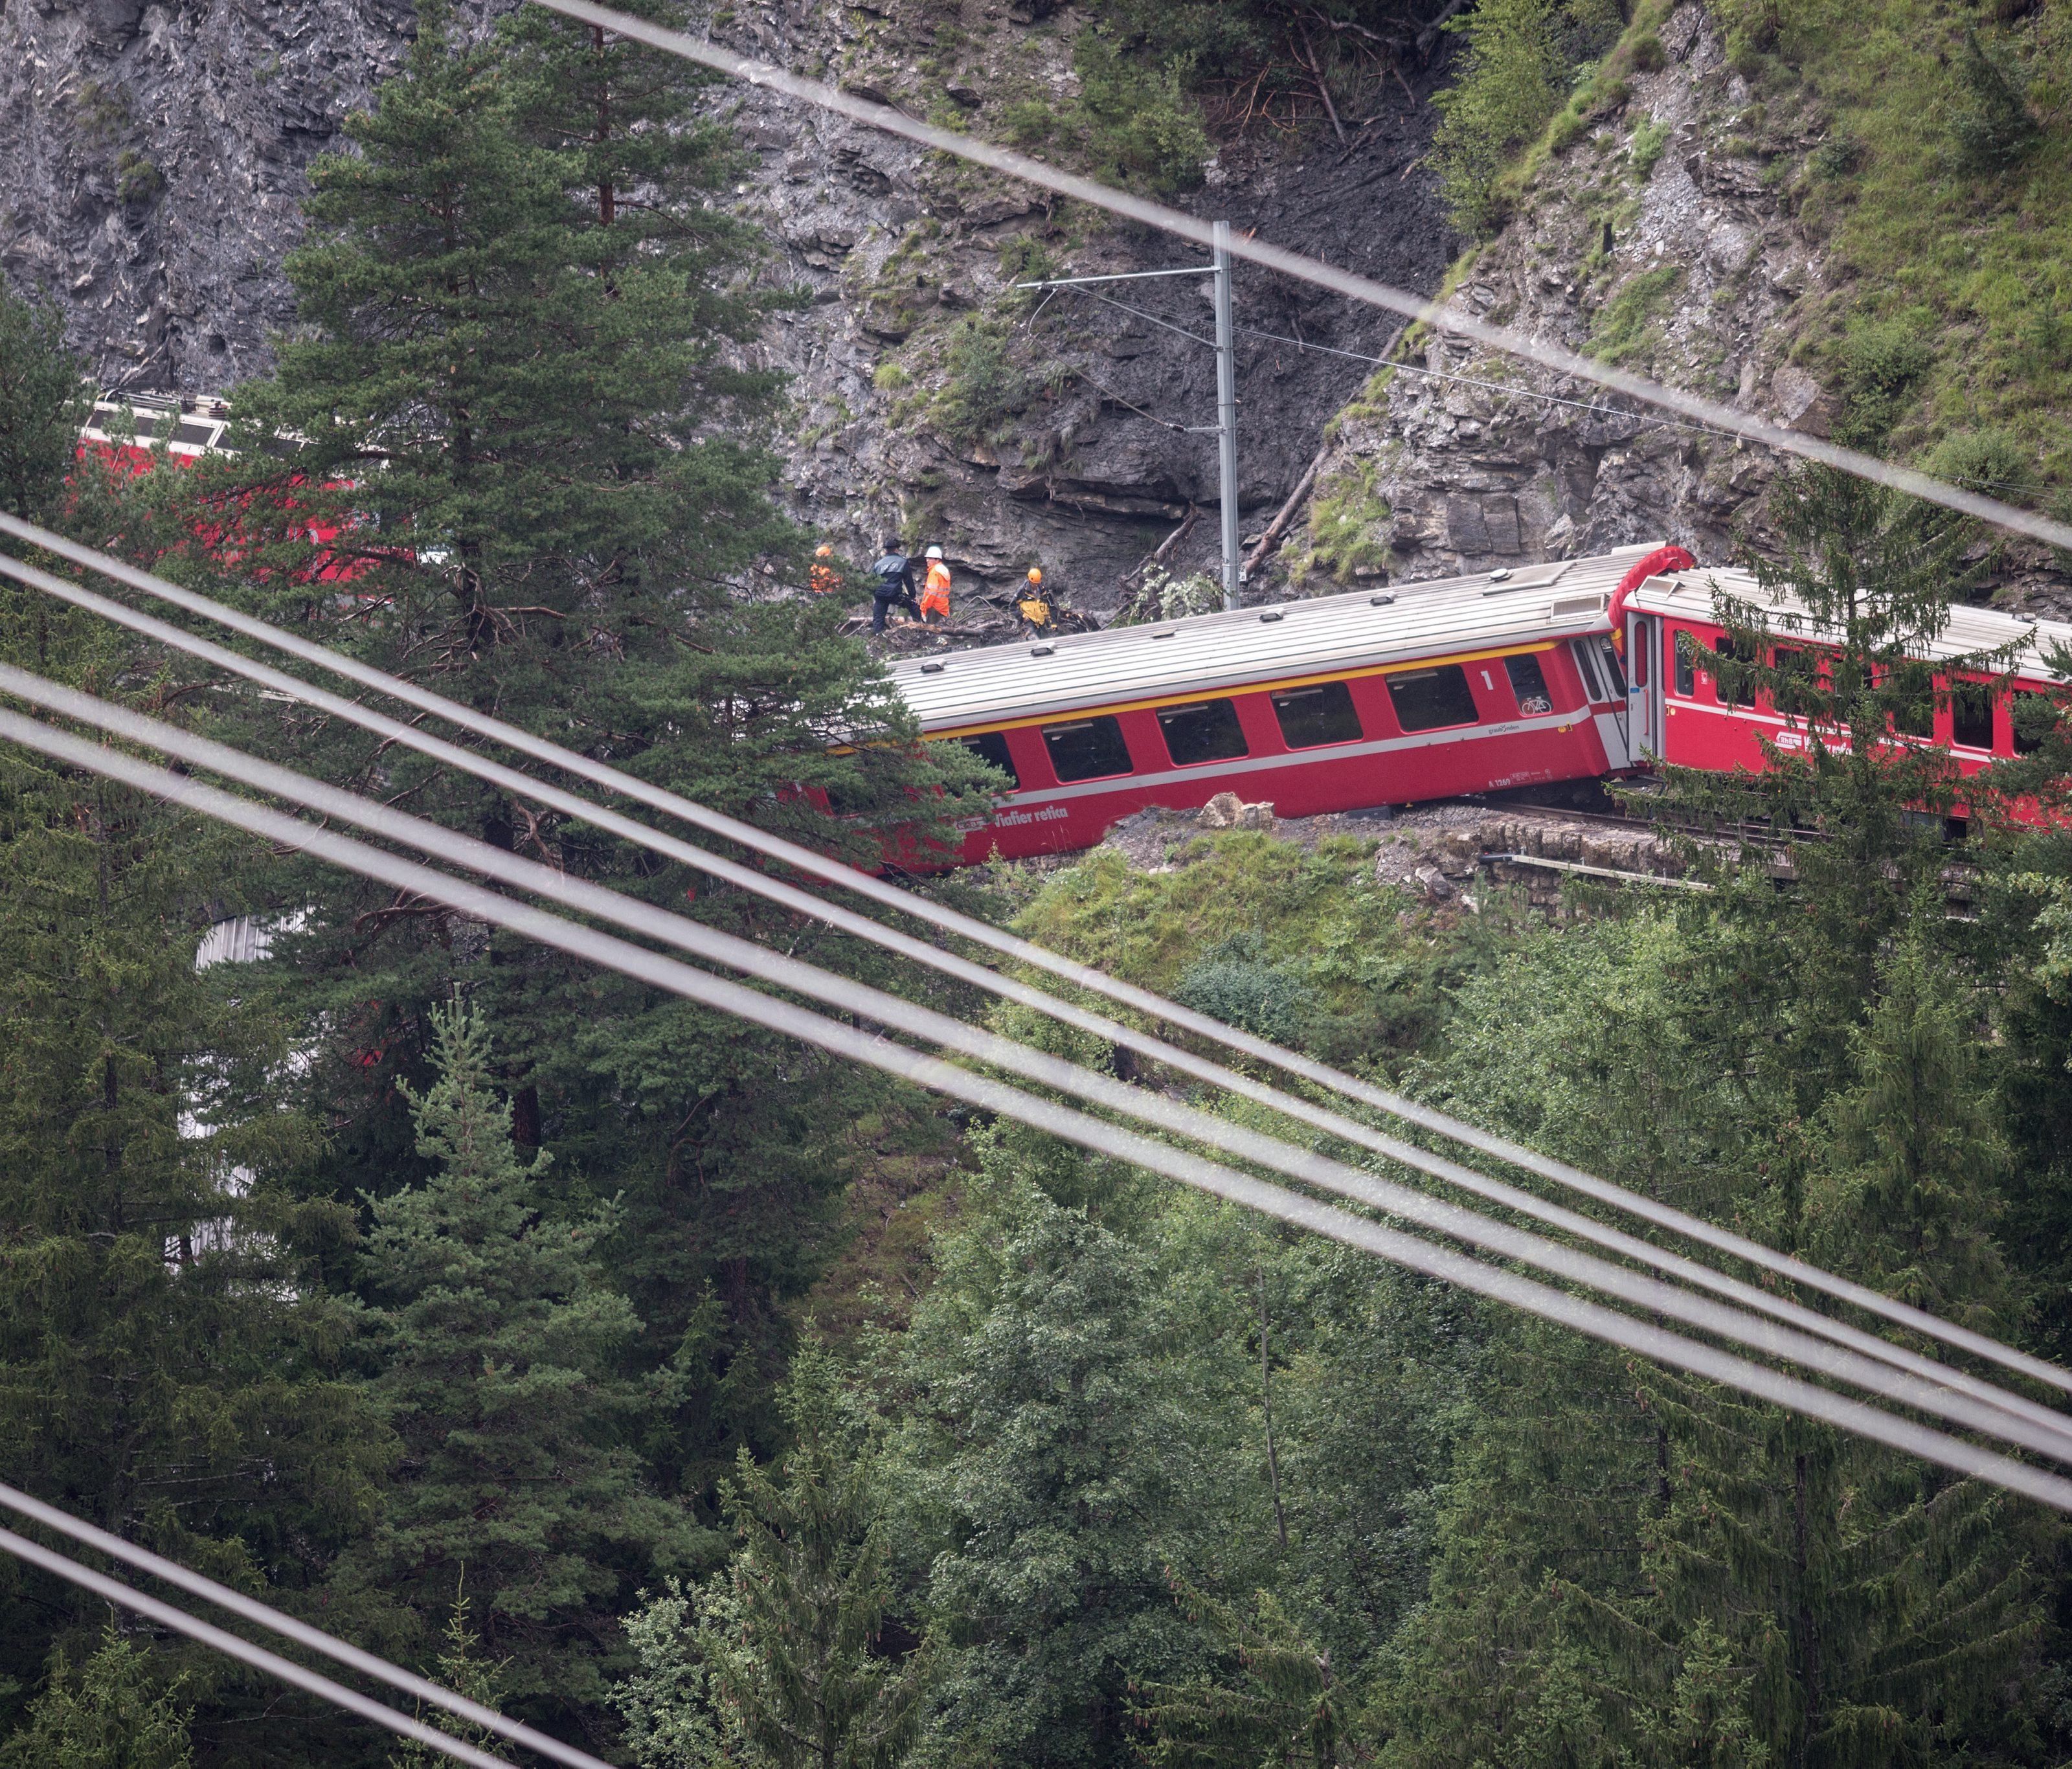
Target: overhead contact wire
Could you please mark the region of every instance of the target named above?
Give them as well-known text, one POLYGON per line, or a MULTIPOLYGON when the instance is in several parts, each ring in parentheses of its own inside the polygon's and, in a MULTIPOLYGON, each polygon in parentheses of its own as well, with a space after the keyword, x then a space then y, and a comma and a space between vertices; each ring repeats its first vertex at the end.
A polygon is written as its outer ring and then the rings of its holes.
MULTIPOLYGON (((0 737, 76 767, 101 775, 294 850, 718 1010, 1265 1215, 1373 1253, 1420 1274, 1522 1310, 1703 1379, 2072 1513, 2072 1481, 1476 1258, 1348 1212, 786 1002, 537 908, 13 712, 0 710, 0 737)), ((259 1650, 228 1636, 245 1653, 259 1650)))
MULTIPOLYGON (((2072 1372, 1524 1146, 1190 1010, 816 853, 188 590, 111 556, 0 512, 0 530, 204 618, 648 807, 1129 1007, 1741 1261, 2062 1390, 2072 1390, 2072 1372)), ((189 633, 18 560, 0 554, 0 572, 194 656, 633 841, 887 946, 905 938, 866 918, 838 921, 847 912, 639 824, 189 633)), ((923 941, 896 949, 1062 1018, 1075 1010, 1046 992, 1027 997, 991 970, 952 969, 964 962, 923 941)), ((1803 1310, 1793 1319, 1920 1374, 1943 1368, 1932 1360, 1803 1310)), ((2001 1393, 1954 1371, 1932 1378, 1978 1393, 2001 1393)), ((1252 1096, 1258 1084, 1216 1068, 1213 1079, 1252 1096)), ((1428 1170, 1432 1158, 1420 1150, 1402 1158, 1428 1170)), ((2010 1396, 2030 1417, 2058 1417, 2010 1396)), ((1117 1039, 1141 1050, 1141 1034, 1121 1032, 1117 1039)), ((1482 1196, 1499 1183, 1477 1176, 1482 1196)), ((1771 1313, 1798 1306, 1778 1298, 1771 1313)))
POLYGON ((2038 1428, 1997 1405, 1957 1395, 1786 1327, 1726 1306, 1352 1167, 805 963, 372 800, 11 666, 0 664, 0 691, 403 845, 756 978, 1104 1107, 1474 1245, 1876 1393, 2062 1460, 2072 1460, 2072 1421, 2051 1416, 2038 1428))

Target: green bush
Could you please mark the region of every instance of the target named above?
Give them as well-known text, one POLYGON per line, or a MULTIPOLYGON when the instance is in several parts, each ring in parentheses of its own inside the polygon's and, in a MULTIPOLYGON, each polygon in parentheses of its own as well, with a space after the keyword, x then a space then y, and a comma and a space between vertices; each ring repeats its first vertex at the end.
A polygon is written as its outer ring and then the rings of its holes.
POLYGON ((1852 330, 1842 347, 1840 376, 1848 440, 1867 442, 1883 437, 1896 423, 1914 390, 1934 364, 1935 352, 1914 319, 1901 318, 1861 323, 1852 330))
POLYGON ((1665 148, 1670 134, 1667 125, 1651 119, 1643 121, 1635 130, 1630 147, 1630 163, 1637 179, 1644 183, 1649 179, 1665 148))
POLYGON ((1601 310, 1592 329, 1592 353, 1605 363, 1618 364, 1642 353, 1656 338, 1655 316, 1681 282, 1685 273, 1679 265, 1662 265, 1632 278, 1601 310))
POLYGON ((991 439, 1009 418, 1026 408, 1034 392, 1029 375, 1012 359, 1010 328, 1005 321, 987 315, 968 315, 959 319, 949 330, 944 348, 944 382, 931 405, 932 422, 948 437, 965 441, 991 439))
POLYGON ((1370 459, 1356 461, 1348 470, 1320 485, 1310 508, 1307 566, 1325 570, 1340 583, 1348 583, 1359 571, 1383 569, 1391 558, 1381 529, 1392 517, 1391 506, 1375 492, 1376 463, 1370 459))
POLYGON ((154 200, 164 190, 166 180, 158 168, 147 158, 133 150, 125 149, 119 154, 116 163, 117 190, 119 199, 125 204, 144 204, 154 200))
POLYGON ((1193 58, 1182 54, 1157 63, 1123 50, 1106 31, 1096 28, 1081 31, 1075 46, 1075 67, 1083 88, 1075 111, 1087 151, 1101 175, 1117 182, 1133 183, 1168 195, 1200 183, 1202 164, 1214 152, 1198 105, 1187 87, 1194 69, 1193 58))
POLYGON ((1935 476, 2004 499, 2022 502, 2037 489, 2040 478, 2035 455, 2005 430, 1988 428, 1951 435, 1937 446, 1926 462, 1926 470, 1935 476))
POLYGON ((1042 101, 1031 99, 1018 101, 1003 108, 1000 113, 1001 127, 1008 141, 1017 146, 1029 148, 1040 146, 1050 139, 1056 123, 1056 106, 1042 101))
POLYGON ((1503 216, 1494 185, 1508 160, 1536 137, 1562 106, 1568 70, 1558 40, 1561 14, 1554 0, 1487 0, 1455 23, 1468 39, 1462 74, 1453 86, 1434 97, 1442 117, 1433 139, 1441 183, 1457 225, 1472 235, 1492 232, 1503 216))
POLYGON ((1256 933, 1237 933, 1218 943, 1182 973, 1174 994, 1182 1004, 1260 1037, 1285 1044, 1301 1043, 1313 1018, 1310 986, 1298 969, 1267 959, 1262 939, 1256 933))

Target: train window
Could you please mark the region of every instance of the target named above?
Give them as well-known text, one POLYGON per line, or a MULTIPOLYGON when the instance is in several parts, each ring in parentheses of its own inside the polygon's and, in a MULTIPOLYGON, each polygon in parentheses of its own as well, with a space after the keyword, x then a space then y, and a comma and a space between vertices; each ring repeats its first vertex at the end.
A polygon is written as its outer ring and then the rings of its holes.
MULTIPOLYGON (((1754 703, 1754 687, 1753 682, 1745 677, 1731 693, 1716 672, 1715 689, 1720 704, 1753 706, 1754 703)), ((1751 664, 1755 662, 1730 635, 1721 635, 1715 640, 1714 648, 1720 657, 1731 664, 1736 662, 1751 664)))
POLYGON ((1285 742, 1292 750, 1357 740, 1364 734, 1346 682, 1333 681, 1274 693, 1270 697, 1285 742))
POLYGON ((1895 676, 1890 672, 1881 673, 1880 682, 1897 697, 1891 715, 1893 729, 1898 734, 1928 739, 1934 736, 1934 701, 1930 677, 1910 668, 1895 676))
POLYGON ((1227 698, 1159 709, 1157 715, 1170 759, 1176 765, 1193 765, 1240 757, 1248 754, 1248 747, 1233 701, 1227 698))
POLYGON ((1571 649, 1589 701, 1594 703, 1608 698, 1601 683, 1588 641, 1572 641, 1571 649))
POLYGON ((1989 685, 1959 680, 1951 683, 1951 706, 1953 741, 1959 746, 1990 751, 1994 746, 1993 694, 1989 685))
POLYGON ((1133 763, 1118 722, 1113 716, 1104 715, 1092 718, 1042 727, 1042 735, 1058 779, 1067 783, 1133 772, 1133 763))
POLYGON ((2040 748, 2058 726, 2058 710, 2049 695, 2032 691, 2016 691, 2012 697, 2011 713, 2014 747, 2016 753, 2029 754, 2040 748))
POLYGON ((1012 758, 1005 734, 996 731, 960 738, 957 741, 965 748, 982 760, 1006 775, 1017 790, 1022 784, 1018 769, 1012 758))
POLYGON ((1692 697, 1695 695, 1695 653, 1690 646, 1684 643, 1685 634, 1672 636, 1671 643, 1674 647, 1674 690, 1679 697, 1692 697))
POLYGON ((1599 660, 1602 665, 1611 698, 1622 700, 1626 697, 1628 690, 1619 651, 1607 636, 1597 641, 1599 660))
POLYGON ((1520 713, 1526 715, 1547 714, 1553 710, 1552 701, 1537 656, 1523 654, 1507 658, 1506 667, 1520 713))
POLYGON ((1479 716, 1464 670, 1456 664, 1390 674, 1386 679, 1400 724, 1408 732, 1475 723, 1479 716))

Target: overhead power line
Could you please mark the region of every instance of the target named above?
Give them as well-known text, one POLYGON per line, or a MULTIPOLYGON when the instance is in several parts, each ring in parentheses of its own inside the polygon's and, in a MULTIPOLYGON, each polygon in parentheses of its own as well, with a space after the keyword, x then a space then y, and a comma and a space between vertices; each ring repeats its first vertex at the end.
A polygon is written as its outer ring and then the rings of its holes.
MULTIPOLYGON (((0 710, 0 737, 76 767, 105 776, 261 837, 690 1000, 866 1065, 1297 1227, 1367 1251, 1420 1274, 1519 1309, 1654 1360, 2072 1514, 2072 1481, 1508 1270, 1342 1210, 844 1023, 245 799, 15 713, 0 710)), ((259 1650, 227 1635, 243 1655, 259 1650)))
POLYGON ((0 1550, 268 1674, 475 1769, 516 1769, 508 1759, 491 1755, 206 1622, 176 1606, 145 1594, 113 1578, 92 1570, 65 1555, 4 1529, 0 1529, 0 1550))
POLYGON ((0 1484, 0 1505, 44 1527, 296 1642, 426 1703, 574 1769, 612 1769, 612 1765, 285 1614, 279 1611, 12 1487, 0 1484))
MULTIPOLYGON (((1070 983, 1425 1129, 1735 1258, 2062 1390, 2072 1390, 2072 1372, 1507 1139, 1216 1020, 789 841, 181 587, 115 557, 0 512, 0 530, 564 771, 1070 983)), ((1021 985, 846 911, 498 764, 2 554, 0 572, 245 677, 688 864, 1086 1029, 1068 1003, 1021 985)), ((1708 1286, 1952 1386, 1968 1388, 1971 1379, 1775 1297, 1716 1274, 1708 1286)), ((1314 1107, 1218 1067, 1211 1076, 1192 1059, 1104 1021, 1101 1035, 1382 1152, 1373 1131, 1334 1116, 1326 1126, 1314 1107)), ((1416 1150, 1396 1157, 1430 1172, 1433 1157, 1416 1150)), ((1478 1195, 1494 1198, 1496 1182, 1476 1175, 1478 1195)), ((2058 1416, 2022 1401, 2041 1423, 2058 1416)))
MULTIPOLYGON (((1260 240, 1235 234, 1227 242, 1230 253, 1276 272, 1470 339, 1486 348, 1531 360, 1557 373, 1605 388, 1751 442, 1809 459, 2062 548, 2072 548, 2072 526, 1700 397, 1483 319, 1453 303, 1434 301, 1260 240)), ((1215 246, 1215 224, 970 136, 920 121, 901 111, 587 0, 536 0, 542 6, 762 87, 1202 245, 1215 246)))
MULTIPOLYGON (((174 647, 438 760, 775 902, 988 991, 1049 1014, 1063 1022, 1251 1100, 1450 1184, 1752 1310, 2020 1417, 2055 1437, 2068 1429, 2065 1416, 1964 1372, 1626 1233, 1137 1030, 1083 1009, 697 847, 343 698, 333 695, 2 555, 0 570, 174 647)), ((20 673, 15 691, 36 698, 41 678, 20 673)))
MULTIPOLYGON (((899 954, 958 980, 1049 1014, 1067 1025, 1221 1088, 1466 1191, 1738 1304, 2022 1418, 2053 1434, 2062 1434, 2070 1421, 2054 1410, 1767 1290, 1634 1236, 1112 1019, 1084 1009, 688 843, 360 705, 327 693, 1 554, 0 570, 220 667, 511 792, 899 954)), ((35 698, 39 678, 22 673, 16 691, 35 698)))
MULTIPOLYGON (((402 812, 14 668, 0 664, 0 691, 405 845, 759 979, 1033 1081, 1071 1092, 1160 1130, 1175 1133, 1640 1307, 2046 1455, 2072 1462, 2072 1421, 2047 1413, 2041 1426, 2023 1420, 1996 1390, 1985 1403, 1957 1395, 1847 1350, 1397 1185, 1218 1117, 849 980, 402 812)), ((1639 1254, 1659 1261, 1656 1250, 1638 1243, 1639 1254)))

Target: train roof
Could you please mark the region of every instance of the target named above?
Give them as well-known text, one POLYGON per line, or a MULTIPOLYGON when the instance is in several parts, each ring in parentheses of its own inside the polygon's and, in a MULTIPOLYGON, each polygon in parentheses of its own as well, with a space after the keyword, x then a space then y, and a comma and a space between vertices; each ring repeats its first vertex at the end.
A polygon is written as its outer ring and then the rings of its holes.
POLYGON ((223 450, 230 419, 227 403, 211 398, 183 400, 144 395, 98 397, 80 434, 84 441, 112 446, 162 443, 172 455, 195 455, 223 450))
POLYGON ((1460 652, 1493 650, 1605 629, 1605 610, 1622 576, 1655 545, 1647 542, 1602 555, 1106 630, 902 660, 891 667, 892 679, 928 731, 944 731, 1133 702, 1177 699, 1315 675, 1335 674, 1460 652))
MULTIPOLYGON (((1804 623, 1787 630, 1809 640, 1833 641, 1835 635, 1823 632, 1811 622, 1803 600, 1786 590, 1766 593, 1751 573, 1729 567, 1702 567, 1649 579, 1630 596, 1628 606, 1646 612, 1701 622, 1714 622, 1713 592, 1715 585, 1731 595, 1804 623)), ((2049 664, 2046 654, 2055 646, 2072 647, 2072 624, 1971 606, 1956 606, 1951 609, 1947 626, 1928 649, 1936 661, 1950 661, 2016 644, 2013 668, 2022 676, 2041 679, 2062 679, 2049 664)))

